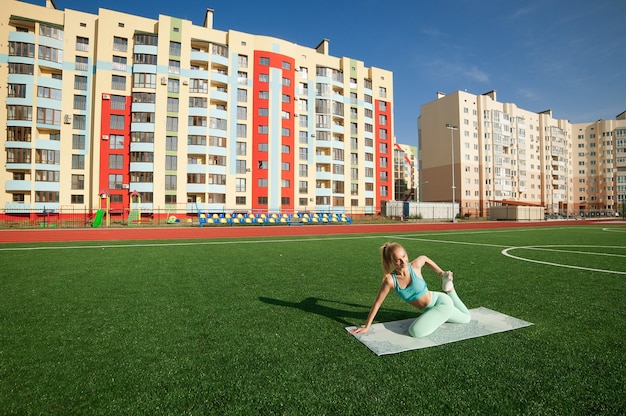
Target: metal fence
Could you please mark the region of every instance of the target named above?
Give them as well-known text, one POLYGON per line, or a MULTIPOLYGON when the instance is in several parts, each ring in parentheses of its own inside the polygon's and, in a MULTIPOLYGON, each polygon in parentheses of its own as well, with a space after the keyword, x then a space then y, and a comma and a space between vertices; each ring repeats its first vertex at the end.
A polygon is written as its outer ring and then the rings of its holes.
POLYGON ((202 207, 192 208, 184 205, 176 208, 154 208, 149 210, 113 209, 107 211, 69 206, 58 209, 45 209, 37 210, 13 208, 0 210, 0 229, 66 228, 113 227, 185 226, 200 226, 200 216, 208 217, 214 214, 222 215, 253 214, 292 214, 296 213, 325 214, 342 214, 350 217, 357 216, 375 216, 370 208, 353 207, 347 211, 344 207, 327 209, 328 207, 303 211, 286 210, 282 211, 228 209, 207 209, 202 207))

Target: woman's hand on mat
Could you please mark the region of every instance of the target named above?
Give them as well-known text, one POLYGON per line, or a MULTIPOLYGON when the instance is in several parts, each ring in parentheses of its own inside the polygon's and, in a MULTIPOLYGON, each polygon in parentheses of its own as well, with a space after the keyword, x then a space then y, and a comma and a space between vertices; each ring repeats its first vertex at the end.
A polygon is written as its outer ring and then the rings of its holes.
POLYGON ((351 334, 359 334, 367 332, 369 329, 369 327, 365 326, 360 326, 350 331, 351 334))

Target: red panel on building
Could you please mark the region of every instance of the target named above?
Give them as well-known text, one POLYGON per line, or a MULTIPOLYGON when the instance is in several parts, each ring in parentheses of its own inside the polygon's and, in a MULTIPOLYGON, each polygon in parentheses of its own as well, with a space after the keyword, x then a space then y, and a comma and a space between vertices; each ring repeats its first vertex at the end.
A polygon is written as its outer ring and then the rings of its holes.
POLYGON ((269 183, 270 172, 279 172, 281 182, 286 181, 290 186, 280 188, 281 210, 293 210, 295 202, 295 180, 296 159, 294 110, 295 106, 295 80, 294 59, 284 55, 263 51, 255 51, 254 58, 254 69, 252 121, 252 164, 251 205, 253 210, 268 210, 269 187, 259 187, 259 180, 265 179, 269 183), (269 165, 270 132, 275 136, 277 132, 281 140, 280 146, 281 152, 281 164, 288 164, 289 170, 282 170, 282 166, 273 166, 269 165), (281 69, 281 108, 270 108, 270 97, 279 91, 270 91, 270 85, 278 81, 270 78, 273 69, 281 69), (270 125, 269 113, 281 112, 280 125, 270 125), (288 148, 288 153, 281 151, 288 148), (282 134, 288 132, 287 136, 282 134))
POLYGON ((129 189, 123 185, 128 185, 130 181, 130 140, 131 112, 131 97, 123 97, 125 105, 123 109, 111 108, 113 94, 102 94, 100 137, 96 143, 100 146, 99 193, 104 189, 111 195, 111 213, 120 213, 130 206, 129 189))
POLYGON ((393 186, 392 177, 393 160, 392 133, 392 110, 390 102, 379 100, 375 100, 375 118, 374 122, 375 152, 375 163, 376 169, 374 173, 376 175, 375 182, 375 191, 376 199, 374 202, 377 212, 381 211, 381 201, 392 199, 393 186), (387 195, 381 195, 381 186, 387 186, 387 195), (381 166, 381 158, 387 158, 386 166, 381 166), (387 152, 383 153, 381 148, 385 148, 387 152))

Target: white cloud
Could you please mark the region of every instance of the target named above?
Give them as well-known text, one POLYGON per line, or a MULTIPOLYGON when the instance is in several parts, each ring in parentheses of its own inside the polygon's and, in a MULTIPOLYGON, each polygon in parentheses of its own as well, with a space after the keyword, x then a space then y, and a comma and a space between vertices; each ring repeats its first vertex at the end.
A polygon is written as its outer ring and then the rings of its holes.
POLYGON ((464 71, 464 75, 468 78, 475 81, 482 83, 488 83, 489 81, 489 76, 485 72, 478 69, 477 67, 473 66, 468 70, 464 71))

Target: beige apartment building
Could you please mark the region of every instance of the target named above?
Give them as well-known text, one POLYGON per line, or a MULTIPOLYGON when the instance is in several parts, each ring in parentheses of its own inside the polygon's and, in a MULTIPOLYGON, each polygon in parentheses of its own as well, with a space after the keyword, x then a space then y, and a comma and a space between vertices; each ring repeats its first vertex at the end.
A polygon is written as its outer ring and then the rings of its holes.
POLYGON ((588 123, 578 123, 572 125, 573 146, 573 164, 572 179, 573 195, 572 202, 575 211, 588 211, 593 212, 612 211, 623 212, 626 201, 626 112, 622 112, 613 120, 600 120, 588 123))
POLYGON ((547 213, 556 213, 573 209, 571 203, 574 198, 571 170, 574 163, 572 151, 572 127, 568 120, 553 119, 551 111, 536 113, 518 108, 515 104, 498 102, 495 90, 478 96, 461 90, 450 94, 437 93, 437 99, 422 106, 418 122, 420 180, 422 200, 432 202, 454 202, 459 204, 460 215, 468 214, 473 217, 488 217, 490 207, 502 204, 544 206, 547 213))
POLYGON ((394 183, 395 189, 394 193, 396 201, 418 201, 418 188, 417 183, 419 179, 418 173, 417 152, 417 147, 404 144, 396 143, 394 150, 394 183))
POLYGON ((99 209, 104 195, 110 198, 111 213, 127 211, 134 198, 140 198, 142 211, 182 211, 324 211, 374 213, 380 210, 381 201, 394 199, 393 160, 393 72, 365 65, 355 58, 332 56, 327 38, 314 47, 302 46, 286 40, 229 30, 213 29, 214 12, 207 9, 203 26, 176 17, 161 15, 156 20, 100 8, 97 15, 71 10, 58 10, 52 0, 36 5, 14 0, 4 0, 0 21, 0 80, 9 87, 0 90, 0 101, 7 103, 0 113, 0 147, 0 207, 8 213, 48 210, 99 209))

